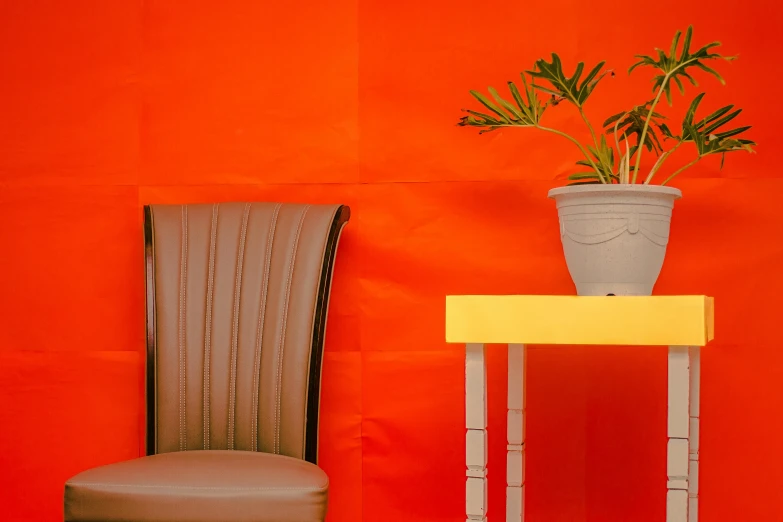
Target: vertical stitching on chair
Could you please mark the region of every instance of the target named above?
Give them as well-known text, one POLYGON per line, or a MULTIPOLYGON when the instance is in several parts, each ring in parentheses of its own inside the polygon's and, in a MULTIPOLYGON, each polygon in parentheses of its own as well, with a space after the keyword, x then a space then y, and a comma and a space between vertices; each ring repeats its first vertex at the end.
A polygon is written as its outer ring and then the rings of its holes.
POLYGON ((238 353, 239 310, 241 298, 241 287, 245 245, 246 239, 250 204, 246 203, 244 209, 241 227, 239 248, 237 256, 233 311, 233 322, 231 352, 231 361, 229 391, 229 416, 228 439, 228 449, 233 451, 235 443, 235 430, 236 382, 237 365, 238 353))
POLYGON ((179 383, 179 406, 180 414, 179 445, 180 451, 186 449, 187 441, 185 402, 186 379, 185 370, 186 344, 185 310, 186 304, 187 268, 188 244, 188 215, 187 206, 183 205, 181 209, 182 238, 181 249, 180 299, 179 308, 179 383))
POLYGON ((258 434, 259 426, 258 412, 260 391, 259 388, 261 352, 265 314, 268 292, 268 284, 271 267, 272 251, 279 212, 282 204, 278 203, 274 209, 267 238, 267 243, 265 252, 262 285, 262 295, 257 326, 255 353, 254 356, 252 422, 251 421, 252 437, 251 443, 254 451, 259 451, 259 438, 258 434))
POLYGON ((204 412, 203 426, 204 434, 204 449, 210 449, 210 370, 211 348, 211 338, 213 311, 214 278, 217 231, 217 226, 219 210, 219 204, 213 204, 211 225, 208 278, 206 307, 205 330, 204 363, 203 390, 204 412))
POLYGON ((303 210, 297 228, 290 256, 286 286, 286 291, 280 338, 277 351, 277 377, 275 382, 276 394, 275 427, 274 453, 280 453, 280 437, 282 390, 282 375, 285 341, 287 318, 290 300, 290 294, 297 250, 299 240, 305 217, 311 205, 306 205, 303 210))

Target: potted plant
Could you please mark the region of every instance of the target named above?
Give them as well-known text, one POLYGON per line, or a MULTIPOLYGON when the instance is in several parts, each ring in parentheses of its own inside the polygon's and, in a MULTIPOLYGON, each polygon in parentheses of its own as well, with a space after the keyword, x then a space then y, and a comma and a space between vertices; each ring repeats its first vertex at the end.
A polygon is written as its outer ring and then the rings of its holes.
POLYGON ((676 32, 668 53, 656 48, 656 56, 639 55, 627 73, 646 66, 655 70, 652 99, 608 117, 597 130, 585 114, 584 107, 597 85, 612 71, 604 69, 605 62, 598 63, 583 78, 584 63, 580 62, 571 76, 566 76, 559 56, 553 53, 550 61, 539 58, 531 69, 521 74, 521 90, 512 82, 508 82, 511 99, 503 98, 492 86, 488 90, 490 98, 476 91, 469 91, 489 112, 467 111, 457 125, 481 128, 481 134, 505 128, 532 128, 570 140, 582 154, 577 164, 587 170, 569 175, 570 184, 550 190, 549 196, 555 200, 560 222, 560 232, 567 265, 579 295, 650 295, 662 267, 669 235, 670 221, 674 200, 681 197, 681 191, 668 185, 677 175, 709 156, 721 155, 721 169, 727 152, 753 151, 754 141, 738 137, 751 127, 726 128, 742 111, 729 104, 703 117, 699 108, 706 93, 699 93, 692 101, 677 132, 667 124, 667 117, 658 112, 663 95, 671 107, 673 85, 684 95, 686 82, 699 86, 691 72, 698 70, 711 74, 724 84, 723 77, 706 62, 735 59, 712 52, 720 43, 715 41, 692 52, 691 47, 693 28, 689 27, 681 41, 682 32, 676 32), (543 120, 546 110, 563 102, 575 107, 589 130, 591 141, 586 145, 565 132, 545 126, 543 120), (681 168, 666 170, 666 160, 680 149, 690 149, 691 160, 681 168), (654 161, 642 162, 644 151, 653 155, 654 161))

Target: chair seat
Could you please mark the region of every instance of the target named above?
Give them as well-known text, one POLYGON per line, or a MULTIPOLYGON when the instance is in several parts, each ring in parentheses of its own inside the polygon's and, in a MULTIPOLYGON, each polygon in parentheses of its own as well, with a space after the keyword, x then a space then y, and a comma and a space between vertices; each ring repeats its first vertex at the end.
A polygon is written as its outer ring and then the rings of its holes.
POLYGON ((150 456, 91 469, 76 476, 65 484, 65 522, 75 522, 322 522, 326 513, 328 482, 326 474, 317 466, 302 460, 262 452, 209 450, 167 453, 150 456))

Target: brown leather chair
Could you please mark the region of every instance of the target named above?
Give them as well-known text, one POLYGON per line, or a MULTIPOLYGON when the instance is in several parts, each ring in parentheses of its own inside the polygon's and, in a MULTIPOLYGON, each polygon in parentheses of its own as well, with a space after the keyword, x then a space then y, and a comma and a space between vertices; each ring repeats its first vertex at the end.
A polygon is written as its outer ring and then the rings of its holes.
POLYGON ((321 361, 332 272, 339 235, 351 212, 344 206, 255 203, 226 203, 199 205, 165 205, 145 207, 144 221, 147 282, 147 456, 88 470, 67 481, 65 488, 65 520, 75 522, 99 521, 150 522, 299 522, 322 521, 326 514, 328 477, 316 464, 321 361))

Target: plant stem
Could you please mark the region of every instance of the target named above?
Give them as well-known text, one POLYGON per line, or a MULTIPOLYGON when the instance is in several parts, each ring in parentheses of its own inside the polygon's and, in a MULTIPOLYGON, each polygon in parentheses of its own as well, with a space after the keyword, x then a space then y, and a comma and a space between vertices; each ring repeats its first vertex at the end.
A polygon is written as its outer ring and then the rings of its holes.
POLYGON ((677 170, 662 182, 661 186, 665 185, 681 172, 695 165, 702 158, 699 156, 689 163, 677 170))
POLYGON ((605 184, 607 183, 603 175, 587 151, 578 140, 567 134, 558 130, 542 126, 538 124, 528 125, 500 124, 502 125, 492 125, 492 127, 535 128, 544 131, 556 134, 565 138, 572 142, 579 148, 583 155, 592 166, 601 182, 605 184))
POLYGON ((625 111, 617 120, 614 126, 614 133, 613 133, 615 140, 616 147, 618 155, 618 159, 622 157, 622 152, 620 146, 618 135, 618 131, 619 125, 622 120, 627 114, 625 111))
POLYGON ((683 141, 679 141, 673 148, 666 152, 662 153, 659 159, 653 167, 650 172, 648 176, 643 183, 645 184, 649 184, 652 178, 657 171, 661 168, 668 157, 678 149, 682 145, 683 141))
POLYGON ((582 107, 580 105, 579 109, 580 115, 590 131, 594 144, 597 151, 599 148, 598 141, 595 133, 593 128, 585 114, 582 107))
POLYGON ((632 183, 636 183, 637 175, 639 171, 647 132, 651 118, 651 116, 662 94, 667 81, 669 80, 669 74, 667 74, 651 106, 647 116, 639 142, 639 145, 637 153, 635 167, 632 180, 632 183))
POLYGON ((651 117, 665 87, 672 76, 676 71, 698 60, 692 58, 684 62, 673 69, 666 74, 662 83, 648 113, 642 133, 640 138, 633 178, 632 182, 635 183, 640 166, 642 153, 643 152, 646 135, 651 117))
POLYGON ((607 183, 603 175, 597 166, 583 146, 574 138, 567 134, 558 130, 542 126, 537 124, 536 128, 559 135, 573 142, 577 146, 594 169, 599 178, 603 184, 607 183))

